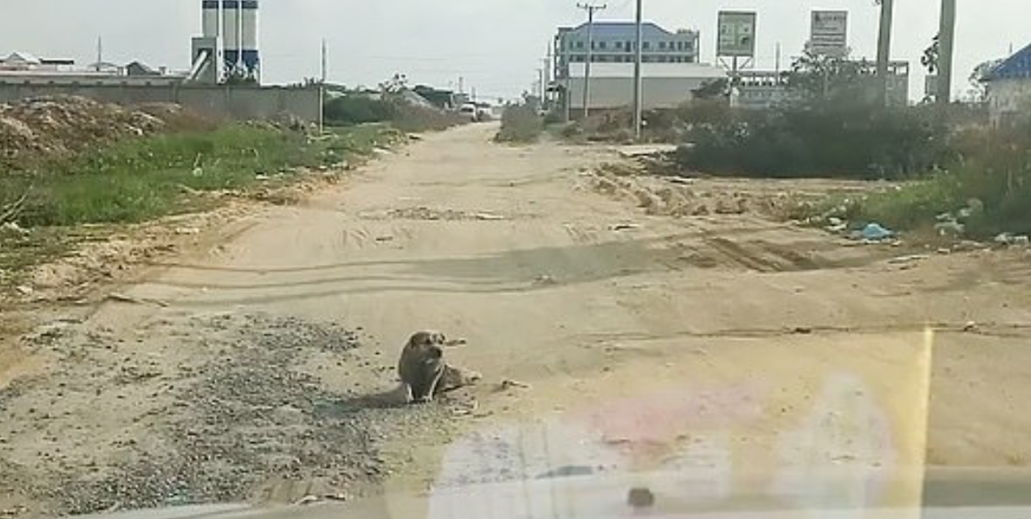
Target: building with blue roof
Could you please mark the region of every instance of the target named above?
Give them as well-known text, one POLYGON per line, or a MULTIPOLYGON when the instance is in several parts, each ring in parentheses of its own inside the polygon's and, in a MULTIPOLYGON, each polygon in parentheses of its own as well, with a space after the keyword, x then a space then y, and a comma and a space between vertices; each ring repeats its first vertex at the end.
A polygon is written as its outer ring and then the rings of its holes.
POLYGON ((999 124, 1020 114, 1018 113, 1031 111, 1031 43, 1003 61, 992 69, 983 79, 987 84, 987 99, 993 124, 999 124))
MULTIPOLYGON (((556 51, 554 78, 561 79, 569 76, 570 64, 587 62, 588 46, 591 46, 591 63, 633 63, 635 59, 637 36, 635 22, 608 21, 610 22, 595 22, 590 44, 588 40, 588 23, 579 26, 559 28, 554 44, 556 51)), ((699 31, 682 29, 671 32, 650 21, 642 25, 643 42, 642 47, 642 63, 697 63, 699 54, 699 31)))

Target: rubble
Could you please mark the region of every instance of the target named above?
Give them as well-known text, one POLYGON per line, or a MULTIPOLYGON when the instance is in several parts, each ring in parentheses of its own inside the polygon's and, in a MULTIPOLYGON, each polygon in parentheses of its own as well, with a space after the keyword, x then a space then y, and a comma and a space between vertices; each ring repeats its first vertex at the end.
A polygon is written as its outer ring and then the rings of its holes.
POLYGON ((150 110, 158 115, 153 115, 144 109, 133 109, 75 96, 60 96, 34 98, 7 104, 0 104, 0 149, 4 150, 0 163, 13 167, 21 166, 27 161, 56 156, 62 156, 89 149, 100 143, 109 142, 128 137, 135 137, 157 133, 166 129, 168 119, 183 117, 182 109, 175 105, 167 106, 159 110, 150 110))

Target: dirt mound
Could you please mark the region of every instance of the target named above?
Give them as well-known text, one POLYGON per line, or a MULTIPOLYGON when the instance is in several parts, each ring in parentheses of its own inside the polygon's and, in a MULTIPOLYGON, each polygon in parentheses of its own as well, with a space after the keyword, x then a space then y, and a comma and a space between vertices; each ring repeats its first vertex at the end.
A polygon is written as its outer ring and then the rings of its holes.
POLYGON ((28 161, 66 155, 87 149, 99 144, 129 137, 137 137, 166 130, 172 121, 174 127, 198 125, 201 119, 185 112, 176 105, 148 105, 139 110, 74 96, 36 98, 0 105, 0 165, 18 166, 28 161))

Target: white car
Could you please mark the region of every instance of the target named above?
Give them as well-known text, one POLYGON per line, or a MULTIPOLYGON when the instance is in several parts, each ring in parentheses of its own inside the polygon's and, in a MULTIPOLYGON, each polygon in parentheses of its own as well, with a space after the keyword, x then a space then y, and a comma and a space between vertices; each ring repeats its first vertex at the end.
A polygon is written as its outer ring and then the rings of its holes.
POLYGON ((476 104, 468 103, 463 105, 459 108, 458 113, 463 116, 467 116, 472 122, 476 122, 478 119, 478 110, 476 104))

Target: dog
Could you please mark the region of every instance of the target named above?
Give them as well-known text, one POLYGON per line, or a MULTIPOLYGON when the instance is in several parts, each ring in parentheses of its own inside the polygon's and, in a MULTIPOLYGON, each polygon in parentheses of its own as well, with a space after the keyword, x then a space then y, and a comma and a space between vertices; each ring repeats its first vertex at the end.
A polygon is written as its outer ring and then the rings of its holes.
POLYGON ((398 366, 398 373, 405 391, 406 403, 414 402, 418 403, 431 402, 434 396, 440 389, 440 382, 446 370, 446 366, 443 356, 443 348, 447 343, 447 339, 443 333, 431 330, 425 330, 414 333, 403 348, 398 366))

